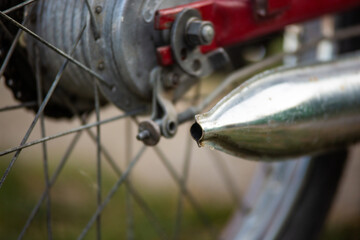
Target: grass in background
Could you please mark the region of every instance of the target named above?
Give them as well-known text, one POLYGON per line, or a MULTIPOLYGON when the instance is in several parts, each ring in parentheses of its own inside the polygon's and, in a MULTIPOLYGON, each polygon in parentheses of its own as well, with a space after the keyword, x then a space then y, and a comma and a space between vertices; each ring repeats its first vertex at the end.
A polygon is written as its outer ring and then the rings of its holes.
POLYGON ((319 238, 321 240, 360 240, 360 217, 356 220, 351 221, 353 222, 344 223, 337 225, 326 226, 319 238))
MULTIPOLYGON (((69 165, 60 176, 51 191, 52 205, 52 226, 55 239, 76 239, 95 211, 96 207, 95 198, 96 200, 95 170, 81 170, 69 165)), ((0 191, 0 239, 16 239, 32 209, 40 197, 44 189, 43 170, 38 165, 32 166, 28 162, 23 166, 19 160, 0 191)), ((152 192, 140 188, 140 184, 137 184, 137 188, 158 219, 168 238, 172 238, 176 216, 177 194, 162 192, 152 192)), ((126 226, 125 187, 121 186, 110 203, 105 209, 102 218, 102 229, 103 239, 126 239, 126 226)), ((194 211, 185 200, 180 239, 210 239, 207 230, 194 211)), ((134 211, 134 219, 135 239, 159 239, 158 235, 147 218, 139 208, 137 204, 133 201, 134 211)), ((202 209, 210 217, 214 229, 219 232, 231 215, 232 210, 231 206, 218 205, 202 203, 202 209)), ((47 239, 45 203, 41 208, 27 232, 24 239, 47 239)), ((116 180, 115 175, 103 173, 103 200, 116 180)), ((93 226, 85 239, 95 239, 95 231, 93 226)), ((7 161, 2 157, 0 165, 1 173, 5 169, 7 161)))
MULTIPOLYGON (((52 189, 52 226, 55 239, 76 239, 96 209, 95 199, 96 189, 94 184, 95 174, 94 170, 81 170, 69 164, 52 189)), ((44 188, 43 173, 41 168, 36 165, 32 166, 28 164, 24 165, 18 162, 0 192, 0 239, 16 239, 33 207, 38 200, 44 188)), ((126 239, 126 226, 125 189, 123 185, 105 209, 102 218, 102 233, 103 239, 126 239)), ((152 209, 166 233, 168 238, 172 238, 176 214, 177 194, 162 192, 152 192, 140 188, 138 183, 137 188, 142 190, 141 194, 152 209)), ((207 230, 191 207, 185 201, 180 239, 210 239, 207 230)), ((324 240, 358 240, 360 235, 360 221, 336 226, 327 226, 324 230, 319 239, 324 240)), ((147 218, 139 208, 134 201, 134 225, 135 239, 159 239, 158 235, 147 218)), ((214 229, 219 232, 231 215, 232 210, 231 206, 202 203, 202 208, 210 218, 214 229)), ((45 205, 43 204, 26 234, 24 239, 47 239, 45 205)), ((103 178, 103 197, 117 180, 113 175, 104 173, 103 178)), ((95 232, 93 227, 85 239, 95 239, 95 232)), ((6 159, 1 158, 0 168, 2 173, 6 166, 6 159)))

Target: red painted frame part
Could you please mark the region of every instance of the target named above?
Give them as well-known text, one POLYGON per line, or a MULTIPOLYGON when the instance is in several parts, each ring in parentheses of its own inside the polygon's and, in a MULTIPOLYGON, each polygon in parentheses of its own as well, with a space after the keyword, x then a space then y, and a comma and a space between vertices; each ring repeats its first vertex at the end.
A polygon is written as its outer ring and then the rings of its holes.
POLYGON ((155 18, 155 28, 159 30, 169 29, 175 20, 177 14, 186 8, 192 8, 196 9, 201 13, 203 20, 211 21, 214 25, 216 34, 215 38, 211 45, 200 47, 203 53, 211 51, 219 47, 224 47, 252 39, 281 29, 285 26, 294 23, 301 22, 329 13, 338 12, 360 5, 360 0, 201 0, 189 4, 177 6, 173 8, 164 9, 157 11, 155 18), (276 14, 261 17, 256 10, 256 1, 265 1, 268 10, 272 12, 278 7, 281 6, 280 11, 276 11, 276 14), (280 1, 281 4, 276 3, 280 1))

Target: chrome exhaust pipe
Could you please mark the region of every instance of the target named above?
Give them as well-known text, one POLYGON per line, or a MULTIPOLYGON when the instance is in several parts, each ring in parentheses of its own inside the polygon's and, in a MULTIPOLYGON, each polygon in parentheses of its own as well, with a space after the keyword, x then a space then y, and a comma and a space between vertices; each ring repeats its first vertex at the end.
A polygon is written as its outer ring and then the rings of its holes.
POLYGON ((191 128, 191 134, 200 146, 207 146, 236 156, 254 159, 271 160, 280 158, 284 159, 297 156, 313 154, 335 148, 345 147, 360 140, 360 57, 309 66, 269 71, 258 75, 241 85, 224 98, 214 107, 209 112, 195 116, 196 122, 191 128))

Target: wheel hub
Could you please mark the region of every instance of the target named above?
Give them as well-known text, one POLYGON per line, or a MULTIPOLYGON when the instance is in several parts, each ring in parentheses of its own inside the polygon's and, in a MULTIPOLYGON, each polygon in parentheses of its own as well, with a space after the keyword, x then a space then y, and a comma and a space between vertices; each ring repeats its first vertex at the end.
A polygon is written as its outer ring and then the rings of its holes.
MULTIPOLYGON (((190 2, 190 0, 172 0, 168 1, 156 0, 133 1, 129 0, 118 1, 114 0, 94 0, 90 2, 90 7, 94 17, 91 27, 87 27, 73 56, 77 60, 98 73, 108 84, 100 84, 102 92, 101 103, 111 102, 124 111, 129 111, 145 106, 150 107, 151 103, 152 86, 149 80, 151 70, 157 65, 156 52, 156 47, 163 44, 164 38, 162 32, 154 30, 153 24, 154 14, 157 9, 169 7, 190 2), (98 36, 93 33, 96 29, 98 36)), ((79 33, 85 24, 90 24, 91 17, 85 1, 69 0, 49 0, 38 2, 31 13, 34 20, 27 26, 32 30, 47 41, 68 54, 71 50, 79 33)), ((82 111, 93 109, 93 83, 94 77, 80 69, 75 64, 69 64, 65 71, 58 87, 69 96, 72 96, 72 102, 77 109, 82 111)), ((36 48, 39 48, 40 67, 45 89, 49 88, 57 73, 64 61, 64 58, 27 35, 26 42, 27 49, 32 66, 35 70, 36 48)), ((62 100, 60 96, 57 100, 60 104, 62 100)), ((179 96, 179 93, 174 93, 174 96, 179 96)))

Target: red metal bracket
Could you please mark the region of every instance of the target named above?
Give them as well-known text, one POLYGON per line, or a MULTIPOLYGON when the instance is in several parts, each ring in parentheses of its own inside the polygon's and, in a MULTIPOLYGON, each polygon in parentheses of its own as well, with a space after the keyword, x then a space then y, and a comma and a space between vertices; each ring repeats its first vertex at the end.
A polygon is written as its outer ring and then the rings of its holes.
POLYGON ((155 28, 159 30, 169 29, 174 21, 178 13, 186 8, 192 8, 196 9, 201 13, 203 20, 211 21, 214 25, 216 34, 213 44, 201 47, 202 52, 206 53, 220 47, 225 47, 231 45, 257 37, 282 29, 286 25, 311 19, 328 13, 337 12, 351 8, 360 4, 360 0, 271 0, 267 0, 266 8, 267 14, 274 15, 270 18, 259 19, 255 10, 255 4, 257 0, 203 0, 197 2, 157 11, 155 19, 155 28))
POLYGON ((265 18, 274 17, 282 12, 287 10, 291 5, 292 0, 254 0, 254 9, 257 15, 261 18, 265 18))
POLYGON ((169 46, 164 46, 162 47, 158 47, 157 50, 157 55, 158 63, 162 66, 169 66, 174 64, 173 55, 172 57, 171 47, 169 46))

